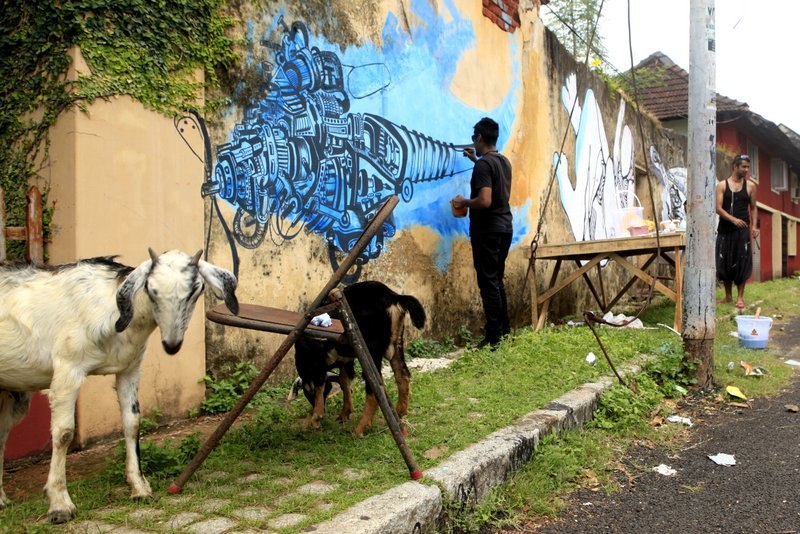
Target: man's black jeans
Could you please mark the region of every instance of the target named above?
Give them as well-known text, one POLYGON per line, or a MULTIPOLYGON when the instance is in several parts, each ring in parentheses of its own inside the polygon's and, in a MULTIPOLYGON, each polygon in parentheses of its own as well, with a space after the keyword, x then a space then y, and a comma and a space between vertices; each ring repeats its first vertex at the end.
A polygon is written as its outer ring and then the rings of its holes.
POLYGON ((504 276, 506 258, 511 244, 512 234, 508 233, 485 233, 471 236, 471 241, 473 256, 473 261, 483 305, 486 323, 485 328, 485 338, 488 342, 495 343, 503 336, 510 333, 506 293, 503 280, 504 276))

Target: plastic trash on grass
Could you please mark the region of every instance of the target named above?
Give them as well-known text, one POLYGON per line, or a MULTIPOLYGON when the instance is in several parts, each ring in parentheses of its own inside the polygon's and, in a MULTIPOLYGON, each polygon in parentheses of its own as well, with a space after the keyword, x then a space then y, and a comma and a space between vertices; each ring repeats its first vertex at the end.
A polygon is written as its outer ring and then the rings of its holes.
POLYGON ((745 400, 747 400, 747 398, 738 387, 730 385, 726 387, 726 391, 729 395, 745 400))
POLYGON ((593 352, 589 352, 586 356, 585 358, 586 362, 593 366, 595 366, 597 361, 597 357, 596 356, 593 352))
POLYGON ((690 427, 694 425, 693 424, 690 418, 676 415, 671 415, 666 419, 670 422, 677 423, 681 423, 690 427))
POLYGON ((762 376, 767 373, 763 368, 759 367, 754 367, 744 361, 740 361, 740 365, 744 370, 746 376, 758 376, 758 377, 762 376))

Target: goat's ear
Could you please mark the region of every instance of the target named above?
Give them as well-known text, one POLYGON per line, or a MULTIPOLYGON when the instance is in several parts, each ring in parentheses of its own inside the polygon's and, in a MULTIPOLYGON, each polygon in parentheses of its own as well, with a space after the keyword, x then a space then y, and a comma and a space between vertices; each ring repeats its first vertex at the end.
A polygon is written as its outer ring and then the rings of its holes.
POLYGON ((136 292, 142 288, 153 265, 153 260, 147 260, 130 273, 118 289, 116 295, 117 306, 120 314, 115 326, 117 332, 123 332, 133 319, 133 298, 136 292))
POLYGON ((237 279, 233 273, 225 269, 220 268, 200 259, 198 265, 200 274, 207 283, 221 293, 225 303, 229 310, 234 314, 238 314, 239 306, 235 293, 237 285, 237 279))

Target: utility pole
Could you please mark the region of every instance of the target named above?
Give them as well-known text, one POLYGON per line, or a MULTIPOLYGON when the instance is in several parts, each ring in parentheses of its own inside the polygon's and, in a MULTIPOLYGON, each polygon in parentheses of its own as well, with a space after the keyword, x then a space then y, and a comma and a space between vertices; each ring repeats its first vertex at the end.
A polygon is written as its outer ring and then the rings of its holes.
POLYGON ((697 385, 708 389, 713 383, 713 366, 716 308, 715 293, 716 275, 714 249, 715 231, 716 142, 715 37, 715 13, 714 0, 690 0, 690 60, 688 110, 688 170, 686 266, 683 284, 683 333, 684 347, 690 358, 697 361, 697 385))

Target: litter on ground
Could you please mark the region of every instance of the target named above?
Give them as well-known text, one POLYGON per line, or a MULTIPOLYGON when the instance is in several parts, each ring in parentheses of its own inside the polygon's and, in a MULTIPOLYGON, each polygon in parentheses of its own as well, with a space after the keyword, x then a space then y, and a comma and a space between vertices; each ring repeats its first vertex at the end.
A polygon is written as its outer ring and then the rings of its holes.
POLYGON ((670 422, 677 423, 681 423, 690 427, 694 425, 693 424, 690 418, 676 415, 671 415, 666 419, 670 422))
POLYGON ((730 385, 726 387, 726 392, 730 395, 734 397, 740 398, 744 400, 747 400, 747 398, 738 387, 730 385))
POLYGON ((667 476, 673 476, 677 474, 676 470, 665 464, 661 464, 653 468, 653 470, 662 475, 667 476))
POLYGON ((639 319, 634 319, 634 317, 628 317, 621 313, 615 316, 612 312, 608 312, 603 316, 603 320, 609 323, 617 325, 621 325, 629 320, 631 322, 627 324, 626 323, 625 327, 630 328, 643 328, 643 322, 639 319))
POLYGON ((762 376, 766 373, 764 369, 760 367, 754 367, 744 361, 740 361, 740 365, 745 371, 745 376, 762 376))
POLYGON ((724 453, 719 453, 715 455, 710 455, 707 457, 716 463, 716 464, 724 466, 732 466, 736 464, 735 456, 730 454, 724 453))

